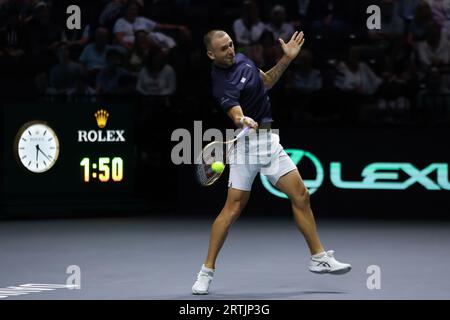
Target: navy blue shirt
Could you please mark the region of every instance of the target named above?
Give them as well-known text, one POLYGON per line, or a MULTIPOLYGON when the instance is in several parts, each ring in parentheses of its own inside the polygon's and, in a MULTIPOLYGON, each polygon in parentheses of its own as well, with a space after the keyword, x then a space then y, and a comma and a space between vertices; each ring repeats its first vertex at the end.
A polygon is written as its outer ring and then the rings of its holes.
POLYGON ((237 53, 235 57, 235 64, 231 67, 226 69, 215 66, 212 67, 213 95, 226 113, 230 108, 238 105, 242 108, 244 115, 251 118, 260 124, 265 123, 272 122, 271 107, 270 99, 262 79, 259 68, 255 66, 253 62, 241 53, 237 53))

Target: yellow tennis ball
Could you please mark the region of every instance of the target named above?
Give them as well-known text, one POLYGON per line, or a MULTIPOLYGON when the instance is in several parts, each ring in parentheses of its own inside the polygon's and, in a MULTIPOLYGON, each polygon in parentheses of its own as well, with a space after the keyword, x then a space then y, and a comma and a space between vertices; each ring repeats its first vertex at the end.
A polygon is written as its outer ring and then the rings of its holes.
POLYGON ((223 171, 225 167, 224 163, 219 161, 215 161, 217 162, 212 163, 212 169, 215 173, 219 173, 223 172, 223 171))

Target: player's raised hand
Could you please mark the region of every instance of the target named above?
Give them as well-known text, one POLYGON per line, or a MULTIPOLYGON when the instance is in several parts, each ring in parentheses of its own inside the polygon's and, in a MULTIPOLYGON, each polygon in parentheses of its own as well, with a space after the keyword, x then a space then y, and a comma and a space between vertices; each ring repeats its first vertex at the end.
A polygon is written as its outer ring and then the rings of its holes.
POLYGON ((289 59, 293 60, 297 56, 300 51, 302 46, 303 46, 305 40, 303 32, 300 32, 296 31, 293 35, 288 43, 285 43, 280 37, 279 41, 281 45, 282 49, 284 53, 289 59))

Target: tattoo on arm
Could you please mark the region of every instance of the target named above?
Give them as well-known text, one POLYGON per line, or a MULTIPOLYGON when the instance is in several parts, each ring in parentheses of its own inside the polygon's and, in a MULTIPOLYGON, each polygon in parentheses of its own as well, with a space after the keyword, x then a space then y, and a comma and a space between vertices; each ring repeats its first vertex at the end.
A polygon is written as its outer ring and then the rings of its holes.
POLYGON ((282 75, 288 67, 289 66, 289 62, 288 62, 283 59, 281 59, 274 67, 265 73, 264 82, 265 86, 268 88, 272 88, 281 77, 282 75))

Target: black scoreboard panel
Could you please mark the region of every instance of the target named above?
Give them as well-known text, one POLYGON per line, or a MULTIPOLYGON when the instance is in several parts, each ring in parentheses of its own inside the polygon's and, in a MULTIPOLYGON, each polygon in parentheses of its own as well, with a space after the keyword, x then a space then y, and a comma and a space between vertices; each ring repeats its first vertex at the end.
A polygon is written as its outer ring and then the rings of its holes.
POLYGON ((28 103, 4 103, 2 130, 3 150, 3 177, 4 199, 12 198, 26 202, 29 198, 35 198, 66 196, 74 198, 85 195, 111 196, 123 194, 129 194, 133 192, 135 161, 134 128, 134 106, 132 102, 101 103, 96 102, 82 103, 60 103, 56 102, 28 103), (34 173, 28 170, 17 159, 15 142, 18 131, 25 124, 32 121, 38 121, 45 122, 56 134, 59 140, 60 150, 58 159, 53 167, 44 173, 34 173))

